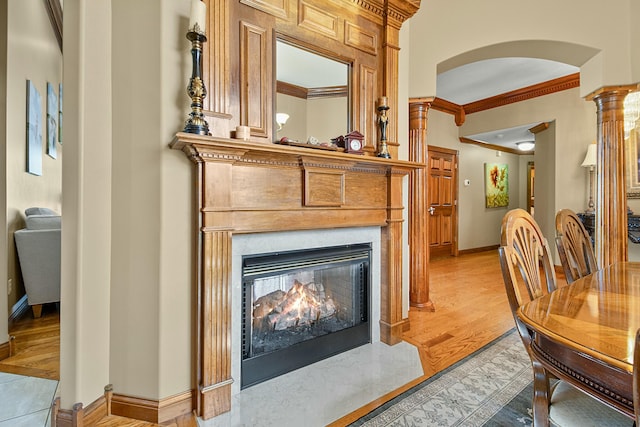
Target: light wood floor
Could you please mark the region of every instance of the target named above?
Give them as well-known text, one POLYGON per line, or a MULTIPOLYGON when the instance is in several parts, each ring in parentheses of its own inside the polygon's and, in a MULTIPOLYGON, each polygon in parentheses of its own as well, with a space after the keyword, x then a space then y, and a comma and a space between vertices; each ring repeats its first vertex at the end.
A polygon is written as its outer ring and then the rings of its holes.
MULTIPOLYGON (((429 270, 430 286, 430 296, 436 307, 435 313, 411 308, 409 312, 410 328, 402 338, 418 347, 425 375, 417 380, 387 395, 332 424, 336 426, 348 424, 405 390, 462 359, 511 329, 514 325, 507 301, 498 258, 497 249, 454 257, 439 258, 431 261, 429 270)), ((10 335, 15 337, 12 341, 12 356, 0 362, 0 371, 43 378, 59 380, 59 313, 55 305, 44 306, 42 318, 34 320, 30 311, 10 325, 10 335)), ((118 426, 145 427, 158 425, 119 417, 106 417, 98 425, 104 427, 118 426)), ((194 416, 187 416, 162 425, 180 427, 197 425, 194 416)), ((559 274, 558 281, 564 281, 563 276, 559 274)))

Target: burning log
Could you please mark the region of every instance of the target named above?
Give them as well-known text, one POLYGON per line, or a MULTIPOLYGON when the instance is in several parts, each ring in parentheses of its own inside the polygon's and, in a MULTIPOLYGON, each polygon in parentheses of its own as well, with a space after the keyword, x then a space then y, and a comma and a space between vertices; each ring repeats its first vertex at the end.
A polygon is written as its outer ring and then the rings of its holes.
POLYGON ((336 307, 332 299, 326 296, 323 285, 315 283, 303 284, 296 279, 293 286, 285 293, 280 290, 272 292, 258 299, 254 305, 254 327, 258 328, 263 321, 270 330, 283 330, 298 326, 308 326, 320 320, 332 316, 336 311, 336 307))

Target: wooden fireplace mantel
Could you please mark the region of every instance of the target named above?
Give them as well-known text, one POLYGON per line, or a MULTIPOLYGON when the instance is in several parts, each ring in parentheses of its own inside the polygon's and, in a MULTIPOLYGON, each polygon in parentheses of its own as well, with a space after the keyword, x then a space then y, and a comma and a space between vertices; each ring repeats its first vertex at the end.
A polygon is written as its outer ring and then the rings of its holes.
POLYGON ((206 419, 229 410, 231 398, 231 319, 231 246, 232 234, 370 226, 381 226, 380 292, 381 302, 380 325, 381 341, 391 345, 400 342, 403 327, 408 325, 408 319, 402 319, 402 276, 403 178, 415 170, 424 168, 425 164, 337 152, 182 133, 178 133, 170 147, 182 150, 196 165, 197 235, 197 312, 196 329, 198 345, 197 357, 199 390, 198 397, 201 416, 206 419))

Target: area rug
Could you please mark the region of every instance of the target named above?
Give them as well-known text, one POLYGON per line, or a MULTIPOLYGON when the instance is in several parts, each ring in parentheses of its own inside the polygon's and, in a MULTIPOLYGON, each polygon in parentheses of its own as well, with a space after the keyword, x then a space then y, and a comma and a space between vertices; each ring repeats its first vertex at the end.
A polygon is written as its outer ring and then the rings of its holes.
POLYGON ((408 390, 350 425, 371 427, 390 426, 404 427, 419 426, 531 426, 532 372, 530 360, 515 329, 514 329, 457 363, 408 390))

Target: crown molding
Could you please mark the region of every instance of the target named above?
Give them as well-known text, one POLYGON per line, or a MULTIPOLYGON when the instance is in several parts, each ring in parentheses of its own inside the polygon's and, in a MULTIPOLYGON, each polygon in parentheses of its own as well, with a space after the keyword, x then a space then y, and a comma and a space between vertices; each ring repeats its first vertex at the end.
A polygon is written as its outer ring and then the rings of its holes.
POLYGON ((569 89, 580 87, 580 77, 579 73, 574 73, 569 75, 505 93, 466 104, 460 105, 437 97, 433 99, 432 108, 455 116, 455 121, 457 126, 461 126, 466 119, 466 115, 514 103, 519 102, 554 93, 569 89))
POLYGON ((534 154, 534 150, 527 151, 523 151, 502 146, 487 143, 472 139, 464 137, 460 137, 459 139, 461 143, 465 143, 474 145, 479 146, 483 148, 519 155, 529 155, 534 154))
POLYGON ((464 111, 469 114, 527 100, 578 87, 580 86, 580 73, 575 73, 569 75, 505 93, 463 105, 464 111))
POLYGON ((452 102, 436 97, 431 104, 431 108, 446 113, 454 115, 456 125, 460 126, 464 123, 466 115, 463 106, 461 106, 452 102))

